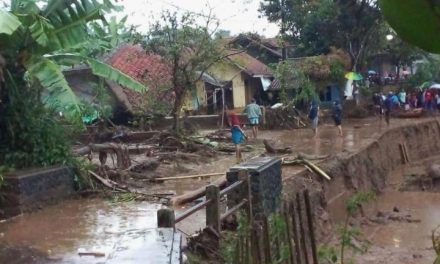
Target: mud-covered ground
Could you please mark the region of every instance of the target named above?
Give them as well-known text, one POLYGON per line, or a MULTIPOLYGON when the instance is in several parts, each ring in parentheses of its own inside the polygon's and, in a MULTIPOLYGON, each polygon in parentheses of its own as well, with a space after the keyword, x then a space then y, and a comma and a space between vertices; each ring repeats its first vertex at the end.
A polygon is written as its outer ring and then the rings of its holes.
MULTIPOLYGON (((85 259, 78 256, 78 250, 94 250, 108 254, 112 252, 115 241, 120 239, 121 234, 129 230, 152 228, 156 226, 156 210, 161 206, 159 202, 142 202, 114 203, 100 199, 90 199, 78 198, 47 207, 37 212, 20 216, 0 223, 0 263, 48 263, 52 261, 59 263, 106 263, 101 259, 89 258, 85 259)), ((424 165, 413 163, 413 165, 396 171, 389 179, 387 188, 364 219, 359 220, 366 235, 363 239, 368 240, 373 244, 365 254, 356 256, 355 263, 430 263, 435 255, 430 244, 430 230, 440 223, 440 194, 434 193, 435 187, 428 188, 426 181, 417 181, 414 171, 423 172, 424 165)), ((301 129, 290 131, 262 131, 259 138, 245 143, 252 146, 252 151, 244 153, 244 158, 248 159, 266 153, 262 143, 263 139, 271 140, 282 146, 291 147, 295 153, 303 153, 311 155, 334 155, 342 152, 353 153, 375 141, 386 129, 421 121, 413 120, 392 120, 391 126, 387 127, 383 121, 371 118, 359 120, 349 120, 344 122, 344 137, 338 137, 336 128, 330 124, 321 125, 318 138, 314 139, 310 129, 301 129)), ((155 172, 157 177, 225 172, 236 163, 234 154, 220 153, 212 157, 204 157, 190 161, 179 160, 162 164, 155 172)), ((152 183, 146 179, 138 179, 133 182, 140 190, 150 193, 165 193, 170 191, 181 194, 214 181, 216 177, 188 180, 168 181, 161 183, 152 183)), ((183 232, 190 234, 204 226, 204 211, 200 211, 176 227, 183 232)), ((294 177, 303 167, 283 167, 283 176, 284 180, 294 177)), ((175 209, 181 212, 191 205, 175 209)))

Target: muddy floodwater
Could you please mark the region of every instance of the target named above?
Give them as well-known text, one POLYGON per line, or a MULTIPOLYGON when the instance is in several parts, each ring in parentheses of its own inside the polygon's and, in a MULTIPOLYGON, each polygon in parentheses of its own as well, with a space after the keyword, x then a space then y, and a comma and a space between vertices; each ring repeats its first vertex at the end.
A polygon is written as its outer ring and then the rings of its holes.
MULTIPOLYGON (((377 216, 385 215, 391 212, 395 217, 387 221, 381 221, 374 223, 369 223, 363 226, 363 231, 365 238, 371 242, 372 246, 365 255, 358 256, 357 258, 361 264, 373 263, 402 264, 422 264, 433 263, 435 259, 435 252, 433 248, 431 235, 433 230, 440 225, 440 193, 436 191, 422 190, 403 191, 399 190, 405 182, 404 174, 412 167, 409 165, 398 169, 393 172, 388 179, 388 183, 387 187, 381 195, 379 195, 368 215, 369 218, 376 220, 382 218, 377 216)), ((431 158, 430 161, 440 163, 440 157, 431 158)))
MULTIPOLYGON (((99 198, 79 198, 64 201, 56 205, 46 207, 36 212, 0 222, 0 263, 112 263, 106 260, 117 250, 136 246, 137 232, 154 229, 157 225, 156 220, 156 211, 162 206, 158 203, 140 202, 112 203, 99 198), (80 252, 93 252, 102 254, 106 257, 80 256, 80 252)), ((405 264, 432 263, 435 254, 431 242, 431 230, 440 224, 440 193, 421 191, 398 191, 406 168, 399 168, 388 180, 388 186, 369 210, 369 214, 374 216, 379 212, 387 213, 397 209, 404 219, 381 223, 371 221, 362 226, 366 239, 373 243, 366 254, 357 256, 355 263, 368 264, 372 263, 405 264)), ((332 155, 344 151, 354 152, 376 140, 389 127, 375 119, 365 119, 358 121, 348 121, 344 123, 344 136, 339 138, 335 127, 331 125, 321 125, 318 139, 313 139, 310 128, 291 131, 262 131, 260 139, 249 141, 255 148, 254 152, 244 153, 246 159, 265 153, 262 143, 263 138, 276 141, 284 146, 290 146, 295 153, 301 152, 313 155, 332 155)), ((225 172, 235 164, 235 156, 231 155, 222 155, 208 163, 190 164, 180 164, 187 169, 183 175, 202 173, 225 172)), ((180 194, 207 184, 218 178, 207 178, 168 182, 148 187, 149 192, 173 191, 180 194)), ((203 227, 205 219, 203 209, 176 226, 185 234, 191 234, 203 227)), ((393 120, 390 128, 417 122, 413 120, 393 120)), ((282 170, 289 175, 302 168, 287 167, 282 170)), ((177 212, 185 211, 190 205, 185 208, 176 208, 177 212)), ((145 260, 150 256, 144 255, 145 260)))
MULTIPOLYGON (((92 252, 110 254, 124 233, 135 230, 142 230, 156 227, 156 212, 160 205, 147 203, 112 203, 98 199, 75 199, 65 201, 57 205, 48 207, 40 211, 20 216, 0 224, 0 243, 14 248, 29 247, 34 249, 42 254, 46 255, 57 263, 100 263, 102 259, 91 257, 80 257, 78 252, 92 252)), ((0 263, 12 263, 21 256, 10 256, 11 259, 0 263)), ((27 262, 14 262, 18 264, 27 262)))

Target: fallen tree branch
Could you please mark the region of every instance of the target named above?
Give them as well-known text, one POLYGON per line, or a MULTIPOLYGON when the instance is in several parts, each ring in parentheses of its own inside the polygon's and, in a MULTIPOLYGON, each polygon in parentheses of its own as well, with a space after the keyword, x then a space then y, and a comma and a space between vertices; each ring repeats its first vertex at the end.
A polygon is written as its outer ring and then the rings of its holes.
MULTIPOLYGON (((206 191, 206 186, 204 186, 197 189, 187 193, 180 195, 172 197, 169 202, 172 206, 176 206, 191 202, 199 198, 204 196, 206 191)), ((223 188, 226 186, 227 182, 226 176, 224 176, 211 183, 213 185, 220 186, 218 187, 223 188)))
POLYGON ((227 173, 223 172, 219 172, 221 173, 216 173, 200 174, 196 175, 180 176, 171 177, 155 178, 151 180, 153 181, 160 181, 175 180, 188 179, 201 178, 208 177, 225 175, 227 173))

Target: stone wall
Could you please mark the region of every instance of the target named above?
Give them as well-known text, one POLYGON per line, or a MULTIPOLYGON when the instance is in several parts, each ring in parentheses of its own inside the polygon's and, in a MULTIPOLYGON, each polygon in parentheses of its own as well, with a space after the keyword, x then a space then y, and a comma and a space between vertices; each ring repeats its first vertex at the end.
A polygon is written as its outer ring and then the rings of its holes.
POLYGON ((19 171, 6 175, 4 185, 1 190, 0 209, 0 218, 6 218, 14 216, 40 208, 45 205, 50 204, 70 196, 74 193, 74 180, 72 170, 66 167, 62 166, 42 169, 19 171))
MULTIPOLYGON (((265 157, 258 157, 237 165, 231 168, 227 175, 228 184, 231 184, 237 181, 239 172, 245 170, 249 175, 252 200, 252 207, 253 215, 257 217, 261 214, 268 216, 279 208, 280 204, 282 191, 281 160, 277 158, 265 157)), ((228 195, 228 205, 232 206, 240 202, 243 197, 243 193, 237 192, 228 195)))

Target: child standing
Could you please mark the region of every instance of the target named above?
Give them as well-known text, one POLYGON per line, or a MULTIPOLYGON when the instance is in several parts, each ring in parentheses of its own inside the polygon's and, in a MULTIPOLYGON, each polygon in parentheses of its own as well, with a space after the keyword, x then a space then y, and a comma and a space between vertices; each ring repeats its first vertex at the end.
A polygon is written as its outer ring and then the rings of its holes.
POLYGON ((229 110, 228 113, 228 118, 229 124, 231 128, 231 135, 232 141, 235 146, 235 151, 236 155, 237 163, 240 163, 242 160, 240 145, 244 140, 247 137, 241 128, 239 119, 237 115, 231 110, 229 110))

